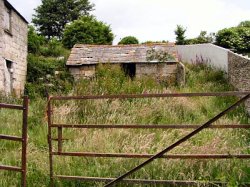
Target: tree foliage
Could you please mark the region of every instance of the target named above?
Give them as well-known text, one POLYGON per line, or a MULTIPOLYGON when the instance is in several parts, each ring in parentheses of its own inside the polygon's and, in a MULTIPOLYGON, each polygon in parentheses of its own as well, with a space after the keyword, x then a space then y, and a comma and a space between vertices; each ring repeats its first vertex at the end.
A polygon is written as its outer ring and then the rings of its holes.
POLYGON ((45 96, 46 90, 50 93, 58 92, 62 94, 62 93, 66 93, 72 89, 73 79, 68 70, 66 69, 65 64, 65 59, 57 59, 52 57, 36 56, 38 55, 29 54, 28 57, 28 61, 27 82, 25 86, 25 94, 29 95, 30 98, 33 98, 41 96, 45 96), (58 74, 55 73, 58 72, 58 74))
POLYGON ((77 20, 66 26, 63 36, 63 40, 62 41, 65 47, 70 48, 72 48, 75 44, 79 43, 80 44, 112 44, 114 37, 110 27, 104 23, 100 21, 96 20, 96 18, 92 16, 84 16, 77 20))
POLYGON ((91 10, 93 10, 94 5, 92 4, 87 0, 42 0, 42 4, 35 9, 35 13, 33 17, 32 21, 37 28, 40 33, 50 39, 52 37, 56 37, 60 39, 62 37, 62 33, 65 26, 67 24, 75 20, 84 15, 88 15, 91 10))
POLYGON ((207 34, 207 31, 201 31, 198 37, 190 39, 185 40, 185 43, 188 44, 198 44, 209 43, 213 43, 214 39, 214 35, 216 34, 213 33, 207 34))
POLYGON ((123 38, 122 38, 120 42, 118 43, 119 45, 134 44, 139 44, 139 41, 136 37, 132 36, 127 36, 123 38))
POLYGON ((233 27, 231 28, 226 28, 219 31, 216 36, 216 44, 222 47, 230 49, 236 52, 242 53, 250 51, 250 27, 233 27))
POLYGON ((29 26, 28 29, 28 51, 29 53, 38 54, 40 52, 41 46, 45 43, 46 39, 44 37, 37 34, 34 27, 33 26, 29 26))
POLYGON ((176 44, 178 45, 182 45, 186 44, 185 41, 185 37, 186 39, 185 35, 186 29, 184 29, 184 27, 180 25, 177 25, 177 27, 175 31, 176 39, 176 44))
POLYGON ((239 27, 250 27, 250 20, 246 21, 242 21, 238 26, 239 27))

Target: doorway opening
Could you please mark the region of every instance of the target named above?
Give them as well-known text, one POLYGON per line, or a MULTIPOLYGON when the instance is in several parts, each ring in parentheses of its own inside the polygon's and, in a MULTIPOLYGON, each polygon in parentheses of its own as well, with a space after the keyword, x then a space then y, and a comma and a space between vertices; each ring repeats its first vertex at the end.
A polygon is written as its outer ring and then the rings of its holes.
POLYGON ((134 63, 124 63, 123 65, 122 63, 122 68, 125 73, 125 75, 130 77, 131 79, 135 78, 136 74, 136 64, 134 63))

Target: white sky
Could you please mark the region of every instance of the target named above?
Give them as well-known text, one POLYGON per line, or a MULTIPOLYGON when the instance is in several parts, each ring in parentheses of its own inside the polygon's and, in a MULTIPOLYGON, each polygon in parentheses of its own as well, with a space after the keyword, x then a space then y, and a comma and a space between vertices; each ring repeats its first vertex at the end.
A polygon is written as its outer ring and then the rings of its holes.
MULTIPOLYGON (((250 0, 91 0, 89 1, 95 4, 95 11, 92 12, 97 18, 97 19, 110 25, 116 37, 114 43, 116 43, 123 37, 130 35, 137 37, 141 42, 149 40, 162 40, 175 41, 174 31, 178 23, 188 29, 186 34, 188 38, 194 37, 198 36, 201 30, 205 30, 209 32, 215 32, 223 28, 235 26, 240 22, 246 20, 250 20, 250 0)), ((7 0, 30 22, 35 9, 41 2, 41 0, 7 0)))

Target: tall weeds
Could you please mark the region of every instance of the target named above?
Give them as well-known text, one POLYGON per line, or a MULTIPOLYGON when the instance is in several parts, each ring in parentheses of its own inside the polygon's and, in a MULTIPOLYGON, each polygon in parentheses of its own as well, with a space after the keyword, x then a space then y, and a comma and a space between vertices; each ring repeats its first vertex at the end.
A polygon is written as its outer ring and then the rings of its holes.
MULTIPOLYGON (((114 124, 118 125, 127 124, 144 125, 193 124, 202 124, 215 115, 235 102, 238 98, 232 97, 197 97, 193 98, 140 99, 110 100, 54 102, 53 112, 54 116, 53 123, 88 124, 114 124)), ((227 82, 222 72, 213 70, 209 67, 202 65, 195 66, 187 64, 187 84, 183 87, 171 86, 167 87, 151 78, 136 79, 132 81, 124 75, 119 66, 107 66, 98 66, 96 79, 88 80, 81 80, 75 84, 71 95, 144 93, 181 92, 201 92, 230 91, 234 89, 227 82)), ((190 132, 192 130, 140 130, 110 129, 100 130, 94 129, 74 130, 64 129, 63 136, 67 139, 63 143, 63 151, 72 151, 110 153, 130 153, 153 154, 161 150, 190 132)), ((223 181, 229 182, 229 186, 237 186, 244 181, 250 182, 250 166, 249 161, 236 159, 228 160, 179 160, 159 159, 131 176, 133 178, 180 180, 223 181)), ((47 132, 45 109, 46 101, 39 99, 31 101, 29 119, 28 186, 49 186, 47 132)), ((249 154, 250 134, 248 130, 239 130, 207 129, 175 149, 168 154, 249 154)), ((101 177, 115 177, 127 171, 142 162, 145 159, 100 158, 54 157, 54 169, 56 174, 60 174, 101 177)), ((20 134, 18 126, 21 115, 4 110, 0 110, 1 114, 0 133, 11 133, 15 131, 20 134)), ((0 162, 7 164, 21 164, 16 160, 20 155, 17 150, 18 145, 5 142, 0 144, 1 157, 0 162)), ((243 106, 242 106, 220 119, 216 124, 249 124, 249 120, 243 106)), ((0 186, 12 186, 18 184, 19 176, 8 172, 0 172, 0 186)), ((103 186, 103 183, 97 183, 73 181, 57 181, 56 186, 103 186)), ((56 138, 57 132, 55 128, 52 135, 56 138)), ((58 149, 55 141, 53 149, 58 149)))

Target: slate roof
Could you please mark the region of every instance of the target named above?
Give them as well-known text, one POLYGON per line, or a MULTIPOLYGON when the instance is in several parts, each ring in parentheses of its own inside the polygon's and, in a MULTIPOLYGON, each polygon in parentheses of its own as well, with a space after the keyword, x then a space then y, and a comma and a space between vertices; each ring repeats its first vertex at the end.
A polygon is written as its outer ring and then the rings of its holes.
POLYGON ((166 51, 175 56, 176 58, 176 51, 175 46, 172 42, 167 44, 152 44, 130 45, 88 45, 78 44, 73 47, 70 55, 66 65, 69 66, 77 66, 90 64, 107 63, 140 63, 147 62, 147 51, 152 49, 166 51))

